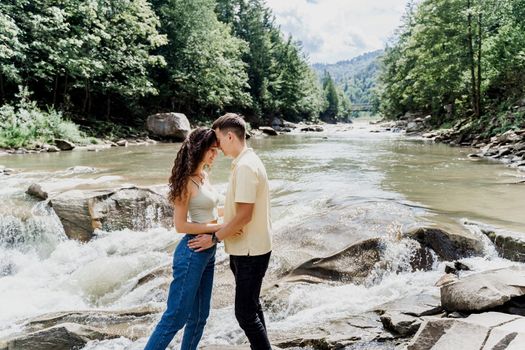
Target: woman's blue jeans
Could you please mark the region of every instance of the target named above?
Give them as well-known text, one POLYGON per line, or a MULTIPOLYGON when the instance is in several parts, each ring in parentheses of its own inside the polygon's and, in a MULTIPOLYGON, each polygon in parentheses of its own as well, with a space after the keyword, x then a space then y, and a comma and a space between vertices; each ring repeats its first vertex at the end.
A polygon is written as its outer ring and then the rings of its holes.
POLYGON ((187 246, 188 240, 194 237, 193 235, 185 235, 178 244, 173 257, 173 280, 170 286, 167 302, 167 308, 149 339, 144 350, 154 350, 165 349, 178 331, 185 326, 181 350, 195 350, 202 336, 204 327, 210 310, 210 302, 213 282, 216 246, 201 252, 196 252, 187 246))

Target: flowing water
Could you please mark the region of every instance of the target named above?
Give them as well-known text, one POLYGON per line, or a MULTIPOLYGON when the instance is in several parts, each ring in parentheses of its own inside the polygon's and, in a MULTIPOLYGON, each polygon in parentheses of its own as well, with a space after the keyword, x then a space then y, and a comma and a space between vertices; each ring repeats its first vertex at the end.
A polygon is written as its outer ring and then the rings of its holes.
MULTIPOLYGON (((392 133, 371 133, 365 124, 355 123, 353 128, 329 128, 326 132, 313 134, 293 134, 253 139, 249 142, 266 165, 270 179, 274 233, 274 249, 267 280, 276 281, 292 268, 313 257, 326 256, 364 238, 375 237, 393 238, 397 233, 418 225, 435 225, 454 231, 470 231, 479 234, 474 227, 463 225, 465 220, 480 222, 505 230, 525 233, 525 185, 516 183, 525 175, 497 163, 469 160, 467 155, 471 150, 430 143, 392 133)), ((172 246, 180 237, 173 231, 157 228, 142 232, 120 231, 99 233, 96 239, 84 244, 66 238, 59 220, 44 202, 38 202, 24 193, 31 183, 38 182, 53 194, 72 188, 113 188, 129 184, 145 186, 166 183, 178 144, 160 144, 87 152, 82 151, 2 157, 0 163, 19 172, 9 176, 0 176, 0 339, 18 331, 24 319, 53 311, 98 309, 117 310, 148 305, 164 307, 166 279, 156 279, 139 288, 132 288, 145 272, 170 263, 172 246)), ((407 242, 393 240, 386 253, 391 257, 391 268, 379 272, 364 284, 298 284, 278 303, 268 306, 269 332, 306 333, 331 322, 366 313, 383 303, 418 294, 436 295, 439 291, 433 284, 442 274, 443 266, 437 263, 431 272, 411 272, 405 267, 412 248, 407 242)), ((230 294, 213 307, 202 344, 241 344, 245 339, 234 319, 230 294)), ((141 349, 146 339, 132 340, 121 338, 102 342, 90 342, 85 349, 141 349)), ((492 246, 487 243, 486 256, 466 259, 479 270, 511 265, 510 261, 498 258, 492 246)), ((211 172, 213 181, 220 191, 225 191, 230 160, 220 156, 211 172)), ((227 255, 219 248, 217 261, 218 269, 226 272, 218 275, 216 293, 226 294, 220 278, 227 275, 227 255)))

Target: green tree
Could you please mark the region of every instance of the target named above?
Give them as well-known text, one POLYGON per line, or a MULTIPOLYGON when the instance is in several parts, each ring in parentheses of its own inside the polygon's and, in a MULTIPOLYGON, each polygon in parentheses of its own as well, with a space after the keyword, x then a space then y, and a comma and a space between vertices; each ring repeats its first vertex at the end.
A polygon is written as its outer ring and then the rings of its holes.
POLYGON ((223 23, 219 22, 215 13, 215 2, 211 0, 167 0, 155 2, 156 10, 162 22, 162 29, 169 39, 169 44, 160 50, 167 62, 166 70, 160 74, 162 97, 169 108, 186 112, 193 116, 202 113, 214 113, 227 108, 244 106, 250 103, 250 97, 247 91, 247 81, 246 68, 240 56, 246 51, 246 44, 241 40, 232 36, 229 27, 223 23))

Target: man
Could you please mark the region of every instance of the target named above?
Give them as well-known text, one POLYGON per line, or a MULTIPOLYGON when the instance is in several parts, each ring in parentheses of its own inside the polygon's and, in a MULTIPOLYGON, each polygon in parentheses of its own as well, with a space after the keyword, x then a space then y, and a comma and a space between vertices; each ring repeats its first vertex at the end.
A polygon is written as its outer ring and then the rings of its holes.
POLYGON ((245 134, 246 130, 245 122, 238 114, 228 113, 217 119, 212 126, 216 133, 219 146, 225 155, 233 158, 230 177, 225 200, 224 215, 225 226, 218 231, 211 235, 201 235, 189 242, 189 247, 198 251, 206 249, 216 243, 224 240, 225 250, 230 256, 230 267, 235 277, 236 284, 235 303, 235 316, 240 326, 244 331, 250 343, 252 350, 271 349, 266 330, 265 322, 259 298, 263 278, 267 270, 271 252, 271 229, 268 179, 264 165, 252 149, 247 147, 245 134))

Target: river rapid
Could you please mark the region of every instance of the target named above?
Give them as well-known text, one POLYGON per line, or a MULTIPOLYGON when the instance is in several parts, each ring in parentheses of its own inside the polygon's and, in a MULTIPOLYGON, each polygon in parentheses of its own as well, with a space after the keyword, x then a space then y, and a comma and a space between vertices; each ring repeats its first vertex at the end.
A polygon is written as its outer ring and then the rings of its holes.
MULTIPOLYGON (((525 234, 525 185, 515 183, 524 178, 524 173, 486 160, 471 160, 467 156, 472 150, 427 142, 396 133, 374 133, 366 122, 357 122, 350 126, 330 126, 320 133, 294 133, 276 136, 252 138, 249 142, 265 164, 270 178, 274 248, 263 294, 270 336, 281 334, 308 334, 337 321, 358 318, 369 313, 382 304, 419 295, 439 296, 439 289, 433 285, 443 273, 444 263, 435 263, 430 271, 413 271, 407 266, 407 259, 412 253, 410 244, 396 239, 399 233, 418 226, 437 226, 450 231, 466 231, 482 236, 477 227, 464 222, 477 222, 493 226, 497 229, 525 234), (391 264, 377 271, 363 284, 341 283, 298 283, 279 296, 272 295, 272 288, 294 267, 311 258, 327 256, 363 239, 380 236, 390 241, 388 249, 391 264)), ((0 339, 20 331, 24 320, 49 312, 79 310, 120 310, 148 306, 164 308, 168 277, 155 279, 136 288, 137 280, 147 272, 170 263, 174 246, 181 237, 174 231, 158 227, 142 232, 125 231, 99 232, 96 238, 86 243, 68 240, 58 218, 46 204, 29 197, 24 191, 35 181, 55 193, 70 189, 115 188, 130 184, 145 186, 166 184, 179 143, 106 149, 99 152, 78 151, 1 157, 0 164, 16 170, 14 175, 0 175, 0 339)), ((214 304, 201 345, 220 345, 242 344, 246 339, 236 323, 232 307, 231 276, 228 270, 228 258, 221 246, 218 250, 214 304)), ((519 264, 498 257, 493 246, 486 240, 485 256, 462 259, 477 271, 519 264)), ((89 342, 85 349, 142 349, 147 338, 132 339, 122 338, 89 342)), ((225 192, 231 160, 220 155, 211 172, 212 181, 221 192, 225 192)), ((172 344, 177 349, 180 333, 172 344)), ((385 344, 376 346, 387 349, 394 345, 385 344)))

